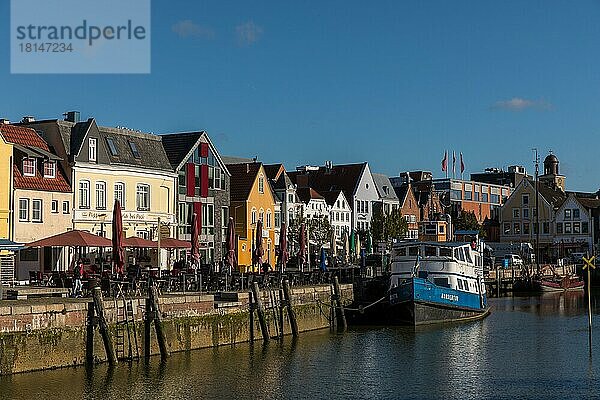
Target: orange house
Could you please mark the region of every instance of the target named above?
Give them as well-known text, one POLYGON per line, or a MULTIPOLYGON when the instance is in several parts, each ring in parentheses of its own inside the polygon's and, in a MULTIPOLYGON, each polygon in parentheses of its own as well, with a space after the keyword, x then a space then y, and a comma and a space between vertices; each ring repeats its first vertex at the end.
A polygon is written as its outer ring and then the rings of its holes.
POLYGON ((238 164, 228 164, 227 168, 231 174, 230 197, 230 215, 234 218, 235 222, 237 241, 237 259, 240 272, 259 271, 259 265, 252 266, 252 254, 256 246, 256 233, 257 221, 262 221, 263 228, 260 235, 263 249, 263 262, 270 264, 273 271, 276 259, 275 254, 275 208, 276 198, 270 187, 263 165, 258 161, 238 164))

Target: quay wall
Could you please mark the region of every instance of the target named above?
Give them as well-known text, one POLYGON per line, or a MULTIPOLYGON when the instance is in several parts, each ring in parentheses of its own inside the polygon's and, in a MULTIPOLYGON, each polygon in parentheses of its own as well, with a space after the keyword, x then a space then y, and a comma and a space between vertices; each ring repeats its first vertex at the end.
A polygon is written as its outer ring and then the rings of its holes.
MULTIPOLYGON (((88 333, 88 308, 93 306, 92 299, 45 299, 0 301, 0 375, 86 364, 86 345, 88 333)), ((173 352, 184 351, 246 342, 250 340, 249 293, 237 293, 237 299, 220 300, 213 295, 191 293, 175 295, 171 294, 160 296, 158 301, 169 350, 173 352)), ((300 332, 328 328, 332 288, 328 285, 292 288, 292 302, 300 332)), ((134 321, 129 325, 133 356, 144 357, 144 319, 146 298, 135 298, 131 300, 134 321)), ((115 346, 117 341, 117 321, 123 319, 123 300, 104 299, 104 304, 106 320, 115 346)), ((95 363, 105 362, 107 358, 98 329, 93 327, 93 357, 95 363)), ((353 285, 341 285, 341 297, 345 305, 353 302, 353 285)), ((276 335, 274 318, 279 316, 278 311, 266 309, 270 335, 276 335)), ((150 355, 160 354, 153 324, 150 339, 150 355)), ((256 312, 254 316, 254 340, 263 341, 256 312)), ((263 304, 268 307, 273 293, 262 291, 263 304)), ((284 334, 291 334, 289 321, 284 310, 284 334)), ((125 329, 124 354, 129 356, 129 341, 125 329)))

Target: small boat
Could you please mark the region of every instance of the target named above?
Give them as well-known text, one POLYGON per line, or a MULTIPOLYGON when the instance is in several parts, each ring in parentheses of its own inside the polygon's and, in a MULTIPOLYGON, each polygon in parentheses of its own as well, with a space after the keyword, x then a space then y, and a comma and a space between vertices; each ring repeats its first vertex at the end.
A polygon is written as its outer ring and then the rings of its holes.
POLYGON ((543 277, 539 279, 534 280, 534 287, 539 290, 545 292, 558 292, 567 291, 584 290, 585 285, 583 280, 579 277, 575 275, 568 275, 570 276, 559 277, 561 276, 549 277, 543 277))
POLYGON ((489 314, 483 275, 483 258, 481 250, 484 243, 418 242, 395 244, 392 254, 390 290, 389 288, 390 316, 393 321, 415 325, 460 321, 483 318, 489 314))

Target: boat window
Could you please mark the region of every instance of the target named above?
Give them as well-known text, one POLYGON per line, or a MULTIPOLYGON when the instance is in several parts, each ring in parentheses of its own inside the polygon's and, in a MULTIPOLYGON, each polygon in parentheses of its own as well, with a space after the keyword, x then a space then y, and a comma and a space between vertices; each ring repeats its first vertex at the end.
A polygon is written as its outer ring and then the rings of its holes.
POLYGON ((417 246, 412 246, 408 248, 408 255, 411 256, 417 256, 419 253, 419 247, 417 246))
POLYGON ((464 282, 464 289, 467 291, 469 291, 469 283, 466 279, 464 282))
POLYGON ((465 255, 466 261, 471 264, 472 264, 472 259, 470 254, 470 250, 467 248, 463 248, 465 255))
POLYGON ((400 247, 402 248, 398 248, 396 251, 397 256, 406 256, 406 248, 404 247, 400 247))
POLYGON ((457 279, 458 283, 458 288, 461 290, 463 290, 462 280, 461 279, 457 279))
POLYGON ((438 286, 444 287, 448 287, 449 289, 450 285, 448 279, 449 278, 434 278, 434 284, 438 286))
POLYGON ((436 247, 432 246, 425 246, 424 252, 425 256, 436 256, 437 254, 436 247))
POLYGON ((443 247, 439 249, 439 255, 445 257, 452 257, 452 250, 451 248, 447 248, 443 247))
POLYGON ((456 258, 461 261, 465 261, 464 256, 464 254, 462 248, 458 248, 456 249, 455 250, 455 258, 456 258))

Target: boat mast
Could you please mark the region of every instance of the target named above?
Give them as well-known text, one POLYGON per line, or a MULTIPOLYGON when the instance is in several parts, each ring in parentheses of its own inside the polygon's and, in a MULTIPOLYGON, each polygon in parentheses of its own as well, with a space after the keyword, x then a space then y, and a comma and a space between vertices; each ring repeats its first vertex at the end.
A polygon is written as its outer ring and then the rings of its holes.
POLYGON ((536 271, 538 275, 540 271, 539 264, 539 250, 540 230, 541 228, 539 224, 539 210, 538 206, 539 202, 538 203, 539 195, 539 157, 537 148, 534 148, 533 150, 535 154, 535 161, 534 159, 535 167, 535 199, 536 221, 536 234, 535 251, 536 271))

